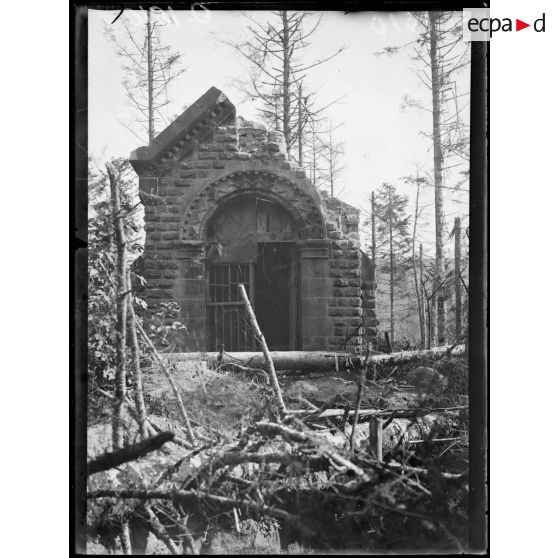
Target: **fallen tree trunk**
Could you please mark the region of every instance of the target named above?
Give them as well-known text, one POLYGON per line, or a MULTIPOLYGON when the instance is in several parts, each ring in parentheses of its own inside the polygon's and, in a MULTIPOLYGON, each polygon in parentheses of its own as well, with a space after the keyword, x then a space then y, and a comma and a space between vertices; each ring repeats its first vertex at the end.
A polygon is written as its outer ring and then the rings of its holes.
MULTIPOLYGON (((332 371, 340 368, 359 369, 365 366, 365 358, 351 354, 322 351, 273 351, 269 353, 276 371, 332 371)), ((258 369, 266 369, 265 357, 261 353, 249 352, 234 352, 230 353, 208 352, 193 352, 191 353, 168 353, 161 356, 171 361, 206 361, 210 367, 214 368, 228 364, 258 369)), ((463 356, 465 352, 465 345, 435 347, 431 349, 418 351, 406 351, 388 354, 376 354, 369 357, 370 364, 391 365, 402 364, 413 360, 441 358, 445 356, 463 356)))
MULTIPOLYGON (((380 461, 385 454, 394 452, 398 447, 405 448, 409 444, 443 442, 447 439, 439 437, 452 430, 452 418, 443 415, 433 413, 411 418, 398 418, 388 421, 384 421, 385 416, 371 415, 372 421, 382 420, 381 431, 378 427, 370 436, 370 422, 363 422, 356 425, 354 447, 362 451, 372 451, 372 455, 380 461), (375 447, 370 447, 373 442, 375 447), (378 451, 381 446, 381 452, 378 451)), ((348 425, 345 427, 345 435, 337 432, 320 431, 315 433, 316 437, 322 438, 335 448, 343 448, 347 447, 346 435, 350 433, 348 425)))
POLYGON ((170 432, 161 432, 161 433, 140 442, 109 453, 106 453, 88 462, 87 467, 88 475, 107 470, 142 457, 151 452, 158 450, 166 443, 174 439, 174 434, 170 432))
MULTIPOLYGON (((425 408, 407 409, 403 408, 399 409, 367 409, 359 410, 358 414, 359 418, 374 416, 396 418, 408 418, 433 413, 467 410, 468 406, 456 406, 454 407, 425 408)), ((326 409, 323 411, 317 411, 302 409, 298 410, 288 410, 288 416, 297 416, 310 417, 314 420, 338 417, 343 417, 346 412, 344 409, 326 409)), ((355 410, 352 410, 347 413, 347 417, 354 417, 356 414, 355 410)))
MULTIPOLYGON (((331 352, 291 351, 270 351, 269 354, 274 364, 275 370, 303 370, 307 371, 324 370, 335 370, 335 363, 336 357, 340 366, 344 366, 345 362, 350 362, 351 355, 331 352)), ((206 361, 211 368, 227 365, 239 365, 253 369, 266 369, 265 358, 261 352, 237 352, 227 353, 211 352, 207 353, 199 352, 191 353, 168 353, 163 356, 171 361, 206 361)))

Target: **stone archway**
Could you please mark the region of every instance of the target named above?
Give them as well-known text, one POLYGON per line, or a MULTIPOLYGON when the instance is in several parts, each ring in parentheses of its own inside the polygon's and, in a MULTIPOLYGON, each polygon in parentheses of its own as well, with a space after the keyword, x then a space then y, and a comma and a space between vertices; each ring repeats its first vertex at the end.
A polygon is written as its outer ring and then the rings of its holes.
POLYGON ((214 213, 219 210, 222 203, 237 195, 252 193, 260 193, 273 199, 284 207, 299 225, 301 238, 310 239, 321 239, 326 238, 326 232, 325 221, 319 204, 309 195, 286 178, 274 173, 265 171, 238 171, 224 176, 208 185, 197 195, 184 213, 180 230, 180 241, 203 241, 206 237, 208 225, 214 213))
POLYGON ((250 299, 260 327, 263 331, 269 347, 273 350, 295 350, 299 347, 298 336, 299 281, 298 274, 298 243, 301 238, 300 230, 305 224, 296 213, 268 193, 249 188, 233 192, 220 200, 219 207, 211 215, 201 229, 205 237, 205 260, 207 284, 206 296, 208 348, 212 350, 242 351, 255 350, 255 340, 238 287, 241 282, 244 286, 250 299))

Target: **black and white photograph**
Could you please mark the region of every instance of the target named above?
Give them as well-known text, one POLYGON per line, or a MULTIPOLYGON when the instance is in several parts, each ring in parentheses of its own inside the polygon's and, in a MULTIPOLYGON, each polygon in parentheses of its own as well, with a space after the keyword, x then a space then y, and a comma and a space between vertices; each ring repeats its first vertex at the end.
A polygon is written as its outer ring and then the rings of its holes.
POLYGON ((82 331, 77 340, 82 356, 76 377, 76 434, 75 552, 88 555, 313 554, 457 554, 486 552, 486 175, 487 47, 464 29, 464 9, 421 9, 399 5, 379 11, 351 11, 349 6, 323 10, 287 3, 252 7, 194 4, 80 7, 78 47, 74 56, 83 82, 76 128, 85 177, 79 184, 84 235, 82 331))

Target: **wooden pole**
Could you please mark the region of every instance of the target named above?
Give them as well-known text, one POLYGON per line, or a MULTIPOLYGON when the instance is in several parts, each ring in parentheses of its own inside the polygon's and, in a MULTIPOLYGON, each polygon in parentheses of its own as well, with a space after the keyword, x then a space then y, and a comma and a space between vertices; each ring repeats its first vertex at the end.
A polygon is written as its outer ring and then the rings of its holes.
POLYGON ((385 339, 387 346, 388 352, 391 353, 392 351, 392 344, 391 346, 390 336, 388 331, 385 331, 384 334, 385 339))
POLYGON ((366 381, 366 366, 362 368, 358 383, 355 410, 355 416, 351 432, 349 441, 350 451, 354 451, 354 442, 358 421, 364 388, 366 381))
POLYGON ((254 312, 244 286, 243 284, 239 284, 239 289, 245 305, 252 327, 261 346, 264 357, 266 367, 271 380, 272 386, 275 393, 281 414, 286 414, 287 409, 282 396, 281 389, 279 385, 273 361, 272 359, 263 334, 259 326, 254 312))
POLYGON ((369 422, 369 442, 370 452, 377 460, 381 462, 383 458, 383 419, 379 417, 372 415, 369 422))
POLYGON ((122 555, 132 555, 131 539, 130 532, 129 524, 128 520, 123 520, 121 524, 120 538, 122 547, 122 555))
POLYGON ((193 430, 180 393, 178 387, 161 356, 146 333, 136 317, 136 326, 141 336, 147 344, 150 350, 161 367, 170 384, 177 401, 180 413, 190 442, 195 444, 195 435, 193 430))
POLYGON ((124 439, 123 416, 127 389, 126 384, 126 330, 128 301, 127 264, 127 241, 122 216, 120 192, 120 182, 111 165, 107 164, 106 166, 109 179, 111 196, 111 208, 116 248, 116 284, 116 311, 117 315, 116 334, 116 352, 117 360, 116 364, 115 391, 116 401, 113 409, 112 422, 112 441, 114 450, 124 448, 124 439))
POLYGON ((131 282, 130 270, 128 268, 127 273, 127 289, 129 293, 127 297, 127 318, 128 342, 131 352, 133 372, 134 390, 134 396, 138 417, 138 421, 141 435, 144 440, 149 437, 147 416, 143 392, 143 384, 141 367, 140 362, 140 353, 135 322, 135 313, 133 305, 133 298, 131 294, 132 287, 131 282))

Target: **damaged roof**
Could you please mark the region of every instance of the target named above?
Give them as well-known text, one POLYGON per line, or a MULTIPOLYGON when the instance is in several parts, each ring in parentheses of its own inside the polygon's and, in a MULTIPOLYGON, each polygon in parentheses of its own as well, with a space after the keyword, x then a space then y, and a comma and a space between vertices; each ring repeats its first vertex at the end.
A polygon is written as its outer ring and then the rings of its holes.
POLYGON ((203 128, 206 121, 218 114, 222 115, 221 121, 235 112, 235 107, 221 91, 215 87, 211 87, 208 91, 189 107, 168 126, 154 138, 150 145, 139 147, 130 154, 130 161, 134 168, 153 162, 161 157, 175 145, 179 142, 183 143, 191 140, 203 128))

